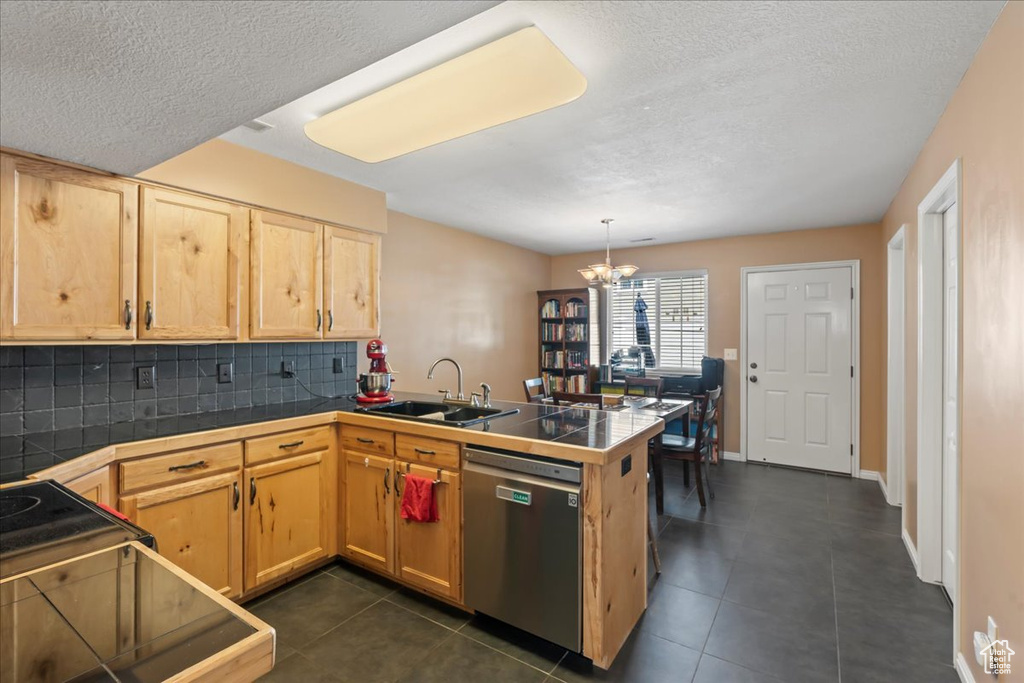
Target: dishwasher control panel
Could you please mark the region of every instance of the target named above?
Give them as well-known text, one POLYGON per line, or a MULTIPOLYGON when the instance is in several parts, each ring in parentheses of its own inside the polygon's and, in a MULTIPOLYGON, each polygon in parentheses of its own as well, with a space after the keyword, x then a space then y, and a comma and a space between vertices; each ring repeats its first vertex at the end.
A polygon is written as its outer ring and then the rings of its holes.
POLYGON ((545 458, 541 459, 536 456, 521 456, 517 454, 471 448, 467 448, 465 452, 465 460, 531 475, 573 483, 581 483, 582 464, 545 458))

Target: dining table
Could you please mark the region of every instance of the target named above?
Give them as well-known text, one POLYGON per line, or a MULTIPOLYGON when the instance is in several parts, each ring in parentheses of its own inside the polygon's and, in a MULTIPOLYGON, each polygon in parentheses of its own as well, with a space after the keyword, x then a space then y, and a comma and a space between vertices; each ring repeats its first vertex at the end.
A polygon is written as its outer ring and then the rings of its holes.
MULTIPOLYGON (((676 399, 626 395, 618 405, 604 406, 603 410, 627 412, 654 416, 662 419, 667 423, 682 419, 682 436, 689 437, 690 413, 695 401, 690 399, 676 399)), ((651 439, 651 466, 653 470, 658 514, 663 514, 663 493, 664 481, 662 447, 663 432, 651 439)))

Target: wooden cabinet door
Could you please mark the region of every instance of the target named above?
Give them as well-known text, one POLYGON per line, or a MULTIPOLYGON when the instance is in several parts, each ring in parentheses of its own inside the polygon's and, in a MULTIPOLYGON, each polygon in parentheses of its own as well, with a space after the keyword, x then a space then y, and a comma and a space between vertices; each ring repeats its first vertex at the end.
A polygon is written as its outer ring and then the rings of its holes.
POLYGON ((239 206, 188 194, 143 186, 141 193, 140 240, 140 312, 139 337, 143 339, 237 339, 239 326, 240 268, 239 261, 248 228, 248 210, 239 206))
POLYGON ((324 308, 326 317, 324 338, 351 339, 379 336, 379 258, 380 236, 332 226, 324 226, 324 308))
POLYGON ((389 572, 393 571, 393 532, 394 508, 392 482, 395 464, 393 459, 352 451, 344 451, 343 456, 344 470, 343 474, 344 494, 342 498, 344 509, 343 519, 344 527, 342 554, 362 564, 389 572))
POLYGON ((245 584, 247 591, 328 555, 330 525, 327 516, 329 505, 329 478, 327 463, 327 450, 284 459, 246 469, 247 503, 245 584))
POLYGON ((112 505, 116 504, 112 483, 110 467, 103 467, 69 481, 63 485, 91 502, 112 505))
POLYGON ((131 182, 28 159, 3 155, 0 159, 0 338, 27 340, 123 340, 135 337, 135 311, 138 186, 131 182))
POLYGON ((253 210, 251 214, 250 255, 250 325, 252 339, 321 338, 323 322, 321 305, 323 296, 322 226, 313 222, 282 215, 253 210))
MULTIPOLYGON (((459 473, 440 471, 440 483, 434 486, 438 507, 439 521, 431 523, 412 522, 401 518, 401 492, 404 488, 404 477, 399 477, 399 485, 396 497, 397 575, 401 580, 423 589, 460 601, 462 597, 462 539, 461 482, 459 473)), ((438 469, 409 464, 408 474, 433 479, 438 477, 438 469)), ((406 466, 399 462, 402 473, 406 473, 406 466)))
POLYGON ((243 580, 241 485, 239 472, 232 472, 165 487, 122 498, 120 508, 132 521, 155 536, 159 553, 182 569, 227 597, 234 597, 242 594, 243 580))

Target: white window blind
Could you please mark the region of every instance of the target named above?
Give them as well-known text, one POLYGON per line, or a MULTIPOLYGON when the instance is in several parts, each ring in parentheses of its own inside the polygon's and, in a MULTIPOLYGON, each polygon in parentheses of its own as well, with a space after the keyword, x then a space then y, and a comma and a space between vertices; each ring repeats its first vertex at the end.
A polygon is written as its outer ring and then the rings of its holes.
POLYGON ((632 346, 642 346, 637 337, 635 304, 639 293, 647 306, 646 312, 650 329, 650 345, 654 358, 644 363, 650 369, 671 371, 699 371, 702 357, 707 353, 707 274, 700 272, 678 274, 627 281, 618 285, 612 290, 611 305, 612 351, 626 349, 632 346))

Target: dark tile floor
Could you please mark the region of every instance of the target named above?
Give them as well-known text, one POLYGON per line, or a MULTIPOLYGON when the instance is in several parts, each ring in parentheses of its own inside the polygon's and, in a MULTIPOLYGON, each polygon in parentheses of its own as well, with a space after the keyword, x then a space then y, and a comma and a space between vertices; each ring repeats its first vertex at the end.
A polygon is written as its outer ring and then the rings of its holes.
POLYGON ((648 609, 608 673, 591 668, 588 662, 553 645, 482 617, 473 617, 344 564, 336 564, 246 605, 278 630, 278 664, 265 681, 348 682, 575 681, 585 680, 692 683, 835 681, 846 683, 958 681, 952 666, 952 613, 939 589, 918 581, 900 537, 900 510, 886 505, 876 482, 729 461, 711 472, 717 496, 703 512, 692 489, 686 489, 671 462, 666 483, 666 513, 657 522, 664 573, 652 581, 648 609))

